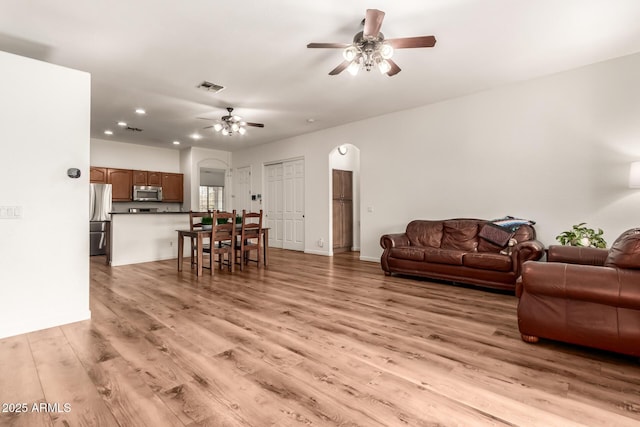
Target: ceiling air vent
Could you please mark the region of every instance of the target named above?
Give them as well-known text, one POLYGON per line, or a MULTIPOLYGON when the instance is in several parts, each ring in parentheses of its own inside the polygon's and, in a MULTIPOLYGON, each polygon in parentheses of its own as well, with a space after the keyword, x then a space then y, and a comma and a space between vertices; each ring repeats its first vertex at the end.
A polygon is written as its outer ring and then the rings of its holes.
POLYGON ((142 129, 135 127, 127 126, 126 129, 127 131, 136 132, 142 132, 142 129))
POLYGON ((216 93, 222 91, 224 88, 224 86, 219 85, 206 81, 204 81, 196 87, 211 92, 216 93))

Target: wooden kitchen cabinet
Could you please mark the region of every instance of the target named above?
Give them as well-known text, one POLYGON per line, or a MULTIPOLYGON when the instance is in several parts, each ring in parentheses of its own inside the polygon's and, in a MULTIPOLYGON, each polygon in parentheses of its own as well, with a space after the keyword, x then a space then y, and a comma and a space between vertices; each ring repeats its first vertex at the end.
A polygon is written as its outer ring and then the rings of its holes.
POLYGON ((138 186, 162 186, 162 172, 158 172, 138 170, 132 170, 133 178, 133 185, 138 186))
POLYGON ((148 171, 147 174, 147 185, 152 186, 162 186, 162 172, 156 172, 148 171))
POLYGON ((132 201, 133 170, 117 169, 107 168, 107 183, 112 185, 112 201, 132 201))
POLYGON ((353 175, 352 171, 334 169, 333 174, 333 199, 341 199, 352 200, 353 190, 353 175))
POLYGON ((90 167, 90 182, 93 183, 97 183, 106 184, 107 182, 107 168, 99 167, 90 167))
POLYGON ((183 174, 171 173, 162 173, 163 202, 183 202, 183 174))
POLYGON ((147 186, 148 184, 148 172, 146 171, 138 170, 134 170, 133 169, 132 174, 133 185, 138 186, 147 186))
POLYGON ((332 195, 333 203, 333 246, 334 252, 346 251, 350 251, 353 244, 353 172, 343 170, 333 169, 332 173, 333 187, 332 195))

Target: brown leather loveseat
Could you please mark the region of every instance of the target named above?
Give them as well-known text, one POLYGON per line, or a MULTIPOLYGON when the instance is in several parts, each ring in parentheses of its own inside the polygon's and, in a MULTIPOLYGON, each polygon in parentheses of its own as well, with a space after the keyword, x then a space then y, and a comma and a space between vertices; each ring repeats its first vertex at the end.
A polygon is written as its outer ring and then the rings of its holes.
POLYGON ((548 262, 528 262, 524 264, 522 278, 518 281, 516 294, 519 298, 518 311, 518 325, 523 341, 537 342, 539 337, 603 349, 640 357, 640 227, 626 231, 615 241, 610 250, 567 246, 550 246, 548 252, 548 262))
POLYGON ((500 231, 501 227, 497 227, 489 221, 480 219, 449 219, 447 220, 414 220, 407 225, 405 233, 382 235, 380 243, 384 251, 381 257, 381 266, 387 275, 396 273, 457 282, 501 289, 514 290, 516 281, 520 275, 522 264, 528 260, 537 260, 542 257, 544 248, 542 244, 536 240, 535 230, 529 223, 519 225, 517 229, 507 234, 500 231), (493 236, 495 232, 504 236, 506 240, 493 236))

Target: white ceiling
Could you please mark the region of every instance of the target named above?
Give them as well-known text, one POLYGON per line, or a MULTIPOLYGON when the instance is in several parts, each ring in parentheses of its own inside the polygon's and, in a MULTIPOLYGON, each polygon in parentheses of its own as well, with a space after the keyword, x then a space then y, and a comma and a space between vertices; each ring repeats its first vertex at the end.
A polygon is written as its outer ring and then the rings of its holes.
POLYGON ((179 147, 198 146, 232 151, 362 119, 443 100, 640 51, 640 0, 377 0, 365 1, 238 0, 234 1, 194 0, 6 0, 0 1, 0 49, 89 72, 92 76, 91 137, 170 148, 174 139, 183 142, 179 147), (367 8, 376 8, 387 12, 381 29, 387 38, 427 35, 435 35, 438 41, 434 48, 396 50, 393 58, 403 71, 391 78, 374 70, 354 77, 347 73, 329 77, 328 72, 343 60, 339 49, 306 49, 308 42, 349 42, 358 30, 367 8), (201 128, 211 124, 196 117, 218 119, 229 105, 236 108, 235 112, 247 121, 265 123, 265 129, 250 128, 245 136, 226 137, 201 128), (216 95, 195 88, 203 79, 227 87, 216 95), (144 130, 138 133, 121 130, 116 123, 119 119, 144 130), (198 142, 188 138, 195 130, 205 137, 198 142), (145 107, 147 116, 136 116, 134 108, 145 107), (115 131, 113 137, 104 135, 105 128, 115 131))

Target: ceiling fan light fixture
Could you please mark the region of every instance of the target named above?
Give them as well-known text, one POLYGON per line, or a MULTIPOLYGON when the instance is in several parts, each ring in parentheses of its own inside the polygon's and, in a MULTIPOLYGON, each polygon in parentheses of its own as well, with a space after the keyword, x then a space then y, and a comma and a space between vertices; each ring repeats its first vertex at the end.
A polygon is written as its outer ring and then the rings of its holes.
POLYGON ((391 70, 391 66, 389 62, 385 59, 382 59, 382 60, 378 62, 378 68, 381 74, 385 74, 391 70))
POLYGON ((343 56, 345 60, 349 61, 353 61, 356 57, 359 52, 358 51, 357 47, 353 45, 349 45, 343 52, 343 56))
POLYGON ((226 136, 231 134, 230 133, 226 128, 225 128, 222 129, 222 134, 226 136))
POLYGON ((238 132, 242 135, 245 135, 246 133, 246 128, 242 127, 240 127, 238 132))
POLYGON ((357 75, 360 68, 360 62, 357 60, 353 60, 349 65, 347 68, 347 70, 352 76, 356 76, 357 75))
POLYGON ((219 123, 215 123, 217 124, 213 125, 213 129, 217 132, 221 131, 222 129, 222 125, 219 123))
POLYGON ((233 123, 232 125, 231 123, 231 129, 233 132, 237 132, 239 129, 239 127, 237 123, 233 123))
POLYGON ((380 54, 383 59, 390 59, 393 55, 394 51, 392 46, 388 43, 382 43, 380 46, 379 50, 380 54))

